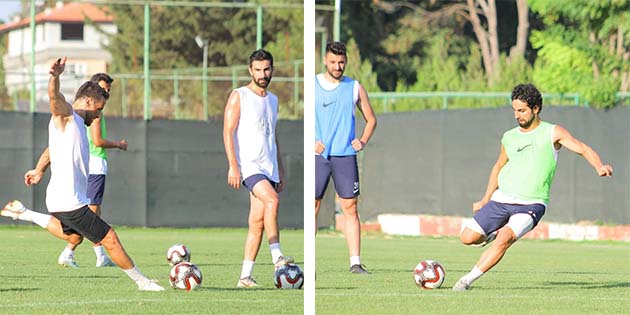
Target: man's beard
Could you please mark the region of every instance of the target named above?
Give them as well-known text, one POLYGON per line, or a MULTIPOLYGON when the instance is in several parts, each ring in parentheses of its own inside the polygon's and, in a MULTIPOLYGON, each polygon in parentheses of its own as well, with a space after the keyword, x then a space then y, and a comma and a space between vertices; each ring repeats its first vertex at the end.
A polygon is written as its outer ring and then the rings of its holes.
POLYGON ((260 87, 261 88, 266 89, 269 84, 271 80, 271 77, 264 77, 258 80, 253 80, 256 86, 260 87))

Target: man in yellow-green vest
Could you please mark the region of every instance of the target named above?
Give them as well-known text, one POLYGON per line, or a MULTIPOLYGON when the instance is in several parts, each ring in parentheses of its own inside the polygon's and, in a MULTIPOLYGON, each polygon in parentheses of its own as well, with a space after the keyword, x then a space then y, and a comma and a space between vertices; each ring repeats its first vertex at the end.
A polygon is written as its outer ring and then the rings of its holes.
POLYGON ((550 188, 556 169, 558 153, 563 146, 584 157, 600 176, 612 176, 612 167, 602 163, 598 154, 590 147, 572 136, 565 128, 541 120, 539 116, 543 105, 541 93, 531 84, 519 84, 513 89, 511 97, 513 112, 519 126, 505 132, 501 141, 501 152, 491 172, 486 192, 481 200, 473 204, 474 217, 464 228, 460 236, 462 244, 480 247, 494 241, 493 245, 482 253, 481 257, 471 271, 459 279, 452 289, 456 291, 468 291, 472 283, 497 264, 511 245, 535 227, 545 213, 548 204, 550 188))

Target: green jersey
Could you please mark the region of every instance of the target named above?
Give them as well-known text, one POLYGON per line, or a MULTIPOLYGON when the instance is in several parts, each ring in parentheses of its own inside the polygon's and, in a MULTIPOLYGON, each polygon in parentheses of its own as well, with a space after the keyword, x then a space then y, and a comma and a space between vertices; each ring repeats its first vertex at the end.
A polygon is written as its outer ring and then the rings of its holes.
POLYGON ((538 127, 531 131, 524 133, 517 127, 505 132, 501 141, 507 155, 508 161, 501 170, 498 177, 498 186, 502 192, 526 201, 548 203, 550 189, 557 165, 557 152, 554 147, 552 132, 554 125, 541 121, 538 127))
MULTIPOLYGON (((92 137, 89 129, 90 127, 89 125, 88 127, 88 131, 87 133, 89 141, 89 147, 90 155, 99 157, 104 160, 107 160, 107 154, 105 148, 98 147, 94 145, 92 137)), ((101 121, 101 137, 105 139, 107 138, 107 131, 105 117, 101 115, 100 119, 101 121)))

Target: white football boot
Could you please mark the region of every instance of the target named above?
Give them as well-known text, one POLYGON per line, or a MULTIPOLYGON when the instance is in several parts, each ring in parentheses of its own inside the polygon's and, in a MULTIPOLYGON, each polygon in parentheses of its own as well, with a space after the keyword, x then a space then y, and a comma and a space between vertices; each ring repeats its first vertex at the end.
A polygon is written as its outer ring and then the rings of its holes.
POLYGON ((117 265, 107 256, 101 256, 97 258, 96 263, 96 267, 114 267, 117 265))
POLYGON ((25 212, 27 210, 25 206, 18 200, 13 200, 5 205, 1 211, 0 210, 0 215, 3 216, 12 218, 13 220, 17 220, 21 214, 25 212))
POLYGON ((237 284, 237 288, 253 288, 258 286, 257 282, 253 279, 254 278, 250 276, 245 278, 239 279, 239 281, 237 284))
POLYGON ((139 287, 139 290, 142 291, 151 291, 156 292, 161 291, 165 291, 165 289, 161 286, 156 283, 158 281, 154 280, 150 280, 143 282, 143 284, 138 283, 139 287))

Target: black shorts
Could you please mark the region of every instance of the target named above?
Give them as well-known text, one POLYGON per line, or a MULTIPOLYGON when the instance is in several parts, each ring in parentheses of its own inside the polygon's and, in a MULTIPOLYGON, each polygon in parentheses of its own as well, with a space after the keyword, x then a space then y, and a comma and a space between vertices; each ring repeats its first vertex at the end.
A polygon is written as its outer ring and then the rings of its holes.
POLYGON ((68 235, 71 234, 80 234, 94 243, 99 243, 107 234, 112 227, 93 212, 92 212, 87 205, 83 207, 69 212, 55 212, 51 214, 61 222, 64 234, 68 235))

